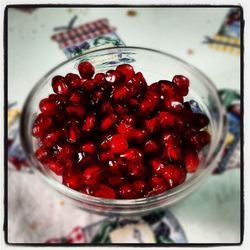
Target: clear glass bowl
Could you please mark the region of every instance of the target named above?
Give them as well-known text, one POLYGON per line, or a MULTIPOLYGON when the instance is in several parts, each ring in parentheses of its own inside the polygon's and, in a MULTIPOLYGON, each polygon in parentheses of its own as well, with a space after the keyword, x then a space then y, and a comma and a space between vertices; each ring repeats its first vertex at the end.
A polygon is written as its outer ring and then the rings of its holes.
POLYGON ((192 192, 203 182, 205 178, 213 169, 216 165, 222 153, 225 141, 227 129, 225 111, 214 85, 204 74, 194 67, 180 59, 172 55, 162 52, 146 48, 128 47, 119 47, 115 48, 104 49, 84 54, 64 62, 54 68, 43 77, 34 87, 31 91, 24 105, 21 121, 21 139, 23 147, 30 162, 33 167, 53 189, 55 189, 76 206, 86 210, 104 215, 135 215, 144 214, 169 205, 182 199, 192 192), (117 66, 124 63, 130 63, 135 69, 135 71, 141 71, 149 84, 162 79, 172 79, 173 75, 181 74, 187 76, 190 80, 190 91, 185 101, 193 99, 198 102, 201 109, 206 113, 210 120, 209 128, 211 135, 211 145, 207 148, 205 156, 201 162, 198 169, 194 174, 190 175, 184 183, 170 190, 155 196, 146 198, 125 200, 118 199, 114 200, 98 198, 83 194, 67 187, 60 183, 60 179, 38 161, 34 154, 36 147, 36 140, 31 134, 33 122, 39 111, 39 101, 50 93, 52 93, 51 80, 55 75, 64 75, 69 72, 77 73, 77 65, 83 61, 90 61, 95 67, 98 72, 104 72, 117 66))

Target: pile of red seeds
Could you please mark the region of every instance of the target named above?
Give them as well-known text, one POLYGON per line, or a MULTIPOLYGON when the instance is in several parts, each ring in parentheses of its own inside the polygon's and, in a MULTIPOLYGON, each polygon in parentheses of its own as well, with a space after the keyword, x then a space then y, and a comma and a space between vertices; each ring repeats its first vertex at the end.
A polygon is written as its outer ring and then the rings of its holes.
POLYGON ((46 98, 41 100, 39 106, 41 112, 35 119, 32 132, 33 136, 37 138, 38 144, 35 154, 38 160, 62 178, 63 184, 80 192, 102 198, 116 199, 132 199, 152 196, 168 190, 184 182, 187 174, 195 172, 199 164, 198 154, 204 146, 210 143, 210 135, 207 131, 208 117, 202 113, 193 113, 189 103, 182 98, 188 94, 189 81, 185 76, 177 75, 170 81, 164 80, 148 85, 141 72, 136 73, 131 65, 127 64, 120 65, 114 70, 95 74, 95 68, 88 62, 81 62, 78 66, 79 74, 68 73, 65 77, 56 75, 52 80, 52 87, 55 94, 51 94, 46 98))

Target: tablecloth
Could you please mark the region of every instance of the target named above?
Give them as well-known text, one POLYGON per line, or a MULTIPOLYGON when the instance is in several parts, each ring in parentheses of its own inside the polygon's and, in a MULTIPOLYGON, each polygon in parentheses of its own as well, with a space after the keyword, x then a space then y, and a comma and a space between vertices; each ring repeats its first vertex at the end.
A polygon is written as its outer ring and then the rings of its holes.
MULTIPOLYGON (((8 134, 8 158, 9 162, 8 171, 8 242, 13 243, 130 243, 155 243, 238 243, 240 239, 240 197, 241 193, 240 186, 240 78, 239 36, 238 17, 236 12, 227 8, 94 8, 68 8, 59 8, 9 9, 8 14, 8 101, 9 105, 8 120, 9 125, 8 134), (102 46, 106 46, 124 44, 132 46, 148 47, 164 51, 177 56, 196 66, 208 76, 216 85, 227 108, 230 125, 230 131, 227 138, 227 147, 224 153, 224 160, 198 190, 184 200, 165 209, 143 217, 109 218, 85 212, 68 204, 49 187, 36 175, 32 171, 23 153, 18 136, 20 115, 24 101, 34 84, 50 69, 70 56, 83 52, 97 44, 85 43, 68 51, 55 37, 55 33, 68 31, 83 24, 105 19, 111 27, 110 33, 102 46), (224 38, 229 33, 231 38, 224 38)), ((101 44, 104 40, 98 40, 101 44)))

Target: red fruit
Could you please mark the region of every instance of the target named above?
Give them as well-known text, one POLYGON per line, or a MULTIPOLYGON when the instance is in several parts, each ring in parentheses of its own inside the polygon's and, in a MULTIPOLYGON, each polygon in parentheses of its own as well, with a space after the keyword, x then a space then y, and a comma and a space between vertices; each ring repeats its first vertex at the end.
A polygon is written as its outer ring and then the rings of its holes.
POLYGON ((146 120, 145 121, 145 128, 149 133, 153 133, 157 131, 159 128, 159 123, 157 118, 156 117, 146 120))
POLYGON ((118 66, 117 66, 116 70, 123 74, 125 76, 126 80, 127 83, 135 74, 135 72, 132 66, 128 64, 123 64, 118 66))
POLYGON ((49 149, 46 147, 42 145, 41 147, 40 145, 40 147, 36 149, 35 154, 36 158, 40 161, 42 162, 47 159, 47 158, 49 155, 49 149))
POLYGON ((78 92, 74 92, 70 94, 69 100, 70 102, 79 103, 82 99, 82 95, 78 92))
POLYGON ((113 70, 109 70, 108 72, 107 70, 106 76, 105 78, 108 83, 112 84, 116 83, 115 84, 122 82, 125 78, 119 71, 113 70))
POLYGON ((32 135, 35 137, 42 137, 46 130, 52 126, 52 119, 41 113, 41 114, 38 115, 34 122, 32 130, 32 135))
POLYGON ((135 142, 140 144, 141 143, 146 139, 147 135, 147 134, 146 130, 142 129, 133 129, 131 132, 130 136, 129 138, 134 140, 135 142))
POLYGON ((88 114, 85 120, 84 121, 82 128, 83 133, 84 132, 88 132, 92 131, 95 127, 96 123, 96 119, 94 114, 88 114))
POLYGON ((67 106, 65 110, 66 110, 67 114, 71 116, 75 116, 79 118, 82 118, 85 112, 85 110, 83 106, 79 104, 73 103, 72 104, 67 106))
POLYGON ((67 96, 60 94, 50 94, 48 98, 50 100, 60 106, 63 106, 67 100, 67 96))
POLYGON ((100 166, 96 165, 93 165, 88 167, 83 171, 82 175, 84 183, 88 185, 93 185, 97 184, 101 177, 102 171, 100 166))
POLYGON ((129 125, 125 124, 125 122, 121 122, 117 127, 117 132, 123 136, 128 140, 132 138, 133 133, 134 129, 129 125))
POLYGON ((79 177, 80 174, 79 171, 70 169, 68 170, 66 170, 63 174, 63 184, 69 187, 70 188, 77 190, 79 190, 83 185, 83 184, 80 178, 79 177))
POLYGON ((59 109, 59 106, 53 101, 48 98, 44 98, 46 99, 42 99, 39 104, 39 107, 42 113, 48 116, 52 116, 56 115, 59 109))
POLYGON ((100 127, 101 131, 106 131, 113 125, 117 118, 117 116, 113 114, 110 114, 110 115, 102 120, 101 123, 100 127))
POLYGON ((206 131, 200 131, 196 133, 191 136, 190 139, 191 143, 195 146, 195 148, 199 150, 204 146, 210 143, 211 141, 211 135, 206 131))
POLYGON ((144 151, 147 153, 155 153, 157 152, 159 148, 156 141, 152 139, 148 139, 145 143, 144 147, 144 151))
POLYGON ((158 82, 154 82, 156 83, 152 83, 152 84, 148 86, 148 90, 151 91, 157 92, 159 88, 158 82))
POLYGON ((101 91, 96 91, 92 93, 91 98, 91 104, 94 105, 95 105, 101 102, 103 97, 103 92, 101 91))
POLYGON ((163 105, 164 106, 166 110, 173 112, 177 112, 177 113, 182 111, 184 108, 183 102, 183 98, 181 97, 175 97, 173 98, 165 98, 163 105))
POLYGON ((99 146, 101 149, 109 149, 110 147, 110 142, 112 135, 110 134, 106 134, 108 135, 103 136, 100 141, 99 146))
POLYGON ((116 101, 120 101, 126 99, 128 97, 129 91, 127 87, 123 85, 123 86, 116 87, 113 92, 113 99, 116 101))
POLYGON ((74 149, 71 145, 67 144, 66 144, 59 146, 58 144, 57 148, 58 148, 57 154, 57 158, 60 159, 65 159, 70 158, 72 157, 74 153, 74 149))
POLYGON ((174 97, 175 95, 175 88, 173 83, 169 81, 163 80, 162 80, 158 82, 158 86, 159 90, 160 93, 168 98, 174 97))
POLYGON ((143 96, 145 93, 147 89, 147 84, 144 78, 142 73, 140 72, 139 72, 134 75, 134 76, 128 83, 129 93, 130 91, 131 96, 138 97, 143 96))
POLYGON ((112 159, 108 161, 108 167, 109 165, 108 170, 109 172, 115 175, 122 175, 123 171, 126 166, 125 162, 121 159, 119 158, 115 158, 114 160, 114 155, 112 159))
POLYGON ((128 107, 126 105, 116 104, 114 107, 115 111, 120 115, 122 115, 128 113, 129 111, 128 107))
POLYGON ((146 97, 141 101, 140 105, 139 110, 143 115, 147 115, 154 111, 160 99, 159 95, 155 92, 151 91, 149 91, 146 93, 146 97))
POLYGON ((86 142, 88 143, 85 143, 80 146, 80 150, 87 153, 91 155, 94 155, 96 151, 96 147, 94 143, 90 142, 86 142))
POLYGON ((110 187, 104 184, 99 184, 95 190, 94 192, 94 196, 101 198, 110 199, 114 199, 116 198, 116 194, 114 190, 110 187))
POLYGON ((67 95, 69 93, 69 89, 67 84, 66 83, 65 78, 61 76, 55 76, 52 80, 52 86, 53 90, 56 94, 63 95, 67 95))
POLYGON ((163 152, 163 155, 162 156, 170 161, 180 161, 182 157, 181 156, 181 151, 179 147, 177 146, 168 145, 170 146, 166 146, 163 152))
POLYGON ((43 139, 42 140, 43 145, 46 145, 48 147, 52 147, 57 141, 58 143, 59 138, 62 136, 62 132, 57 130, 53 131, 52 131, 44 135, 43 139))
POLYGON ((192 119, 193 119, 192 125, 196 128, 199 129, 201 129, 207 126, 208 126, 209 122, 209 121, 208 117, 204 114, 202 113, 193 113, 192 119))
POLYGON ((164 178, 167 182, 170 188, 172 188, 184 182, 186 178, 186 174, 185 170, 175 165, 169 164, 171 165, 168 165, 161 171, 164 178))
POLYGON ((158 113, 157 117, 160 127, 164 129, 165 128, 170 127, 175 125, 176 118, 175 115, 169 112, 162 111, 158 113))
POLYGON ((95 70, 93 66, 90 62, 82 62, 78 65, 78 69, 79 73, 83 79, 91 79, 95 72, 95 70))
POLYGON ((189 84, 189 79, 182 75, 178 75, 174 76, 174 77, 172 81, 175 83, 176 86, 177 92, 178 93, 183 96, 186 96, 188 94, 189 84))
POLYGON ((57 175, 59 176, 63 175, 64 169, 64 167, 60 164, 57 162, 53 160, 49 160, 46 162, 46 166, 51 170, 57 175))
POLYGON ((150 164, 152 169, 153 173, 157 174, 161 173, 162 169, 166 168, 165 167, 165 163, 160 159, 154 158, 156 159, 151 160, 150 164))
POLYGON ((170 146, 174 147, 176 146, 180 146, 181 142, 180 138, 176 133, 172 132, 164 132, 161 137, 161 141, 164 146, 170 146))
POLYGON ((135 192, 132 184, 124 184, 119 188, 118 192, 119 196, 124 199, 132 199, 136 198, 136 194, 135 192))
POLYGON ((199 158, 197 152, 190 146, 188 147, 186 147, 184 153, 184 161, 186 170, 188 173, 192 173, 196 171, 199 165, 199 158))
POLYGON ((135 177, 139 177, 143 175, 145 170, 142 164, 137 162, 131 161, 132 162, 128 162, 127 167, 127 172, 129 176, 135 177))
POLYGON ((100 161, 102 162, 106 162, 114 159, 114 155, 113 152, 109 151, 105 151, 107 152, 101 152, 99 155, 100 161))
POLYGON ((128 149, 128 144, 125 137, 119 134, 115 134, 117 135, 113 135, 110 141, 110 145, 112 152, 117 153, 122 153, 128 149))
POLYGON ((167 190, 167 186, 166 183, 163 178, 156 175, 152 176, 149 180, 149 183, 151 187, 151 191, 147 194, 150 196, 159 194, 167 190))
POLYGON ((69 73, 65 76, 66 83, 69 84, 67 85, 73 88, 76 88, 80 86, 79 79, 80 81, 80 78, 77 74, 69 73))
POLYGON ((105 82, 106 84, 105 76, 107 76, 103 73, 97 73, 94 78, 98 84, 100 86, 102 86, 105 82))
POLYGON ((106 102, 103 102, 101 106, 100 113, 105 114, 113 113, 114 110, 113 107, 109 101, 104 101, 106 102))
POLYGON ((115 187, 121 185, 124 181, 124 177, 122 176, 118 176, 118 175, 116 176, 109 176, 107 180, 107 182, 110 186, 115 187))
POLYGON ((96 80, 92 79, 81 79, 79 85, 80 83, 81 89, 82 87, 85 91, 89 92, 93 91, 96 87, 98 83, 97 82, 96 80))
POLYGON ((90 188, 89 186, 85 186, 81 188, 80 188, 79 192, 84 193, 82 194, 92 195, 93 193, 93 192, 90 188))
POLYGON ((143 194, 145 191, 147 183, 143 180, 137 180, 133 183, 133 187, 136 193, 139 194, 143 194))
POLYGON ((139 149, 133 148, 128 149, 127 151, 120 155, 120 157, 124 158, 128 161, 138 162, 137 163, 144 161, 143 160, 143 154, 139 149))
POLYGON ((70 127, 70 129, 69 127, 67 131, 67 135, 66 137, 68 142, 72 143, 76 143, 80 138, 80 134, 81 134, 80 130, 76 127, 70 127))

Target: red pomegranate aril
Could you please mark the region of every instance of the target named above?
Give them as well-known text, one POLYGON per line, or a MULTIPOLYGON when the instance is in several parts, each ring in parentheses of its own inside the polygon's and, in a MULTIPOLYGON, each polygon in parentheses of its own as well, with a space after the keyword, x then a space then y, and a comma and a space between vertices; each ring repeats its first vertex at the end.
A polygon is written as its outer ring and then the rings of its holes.
POLYGON ((42 113, 48 116, 52 116, 56 115, 59 109, 59 106, 53 101, 47 98, 43 99, 42 99, 39 104, 39 107, 42 113))
POLYGON ((126 165, 124 161, 120 158, 114 158, 114 154, 113 157, 113 158, 108 161, 108 172, 115 175, 122 175, 124 171, 124 167, 126 167, 126 165))
POLYGON ((46 166, 51 170, 57 175, 59 176, 63 175, 64 169, 64 167, 60 164, 57 162, 53 160, 49 160, 46 162, 46 166))
POLYGON ((109 101, 106 101, 102 103, 100 113, 102 114, 106 114, 113 113, 114 110, 113 107, 109 101))
POLYGON ((152 118, 147 120, 145 120, 145 128, 149 133, 153 133, 157 131, 159 128, 159 123, 157 118, 155 117, 152 118))
POLYGON ((93 131, 94 127, 95 129, 96 122, 96 118, 94 114, 88 114, 86 118, 82 127, 82 131, 85 132, 89 132, 93 131))
POLYGON ((124 75, 126 79, 126 83, 127 82, 135 75, 135 72, 132 66, 128 64, 123 64, 118 66, 117 66, 116 70, 124 75))
POLYGON ((69 73, 65 76, 66 83, 69 84, 67 85, 73 88, 77 88, 80 84, 79 82, 80 78, 77 74, 69 73))
POLYGON ((190 137, 191 144, 192 143, 195 147, 195 148, 199 150, 204 146, 210 143, 211 141, 211 135, 206 131, 200 131, 198 132, 197 132, 190 137))
POLYGON ((35 154, 36 158, 40 161, 42 162, 47 159, 47 156, 48 158, 50 154, 49 153, 49 149, 45 146, 44 145, 40 146, 40 147, 36 149, 35 154))
POLYGON ((92 195, 93 193, 93 191, 91 190, 89 186, 83 186, 85 187, 81 187, 79 190, 79 192, 84 193, 82 194, 92 195))
POLYGON ((85 80, 81 80, 81 86, 83 89, 84 90, 88 92, 90 92, 94 90, 96 88, 97 84, 96 80, 92 79, 89 79, 85 80))
POLYGON ((130 140, 132 137, 134 130, 133 128, 123 122, 121 122, 117 127, 117 132, 123 136, 128 140, 130 140))
POLYGON ((162 177, 155 175, 150 178, 149 183, 150 184, 152 189, 151 190, 148 194, 150 196, 159 194, 167 190, 167 185, 162 177))
POLYGON ((167 182, 169 187, 172 188, 184 182, 186 178, 186 171, 183 169, 175 165, 169 164, 171 165, 168 165, 161 171, 164 178, 167 182))
POLYGON ((110 186, 115 187, 116 187, 122 184, 123 182, 124 184, 124 180, 125 180, 123 176, 118 176, 119 175, 115 176, 109 176, 107 180, 107 182, 110 186))
POLYGON ((199 158, 197 153, 195 149, 192 148, 192 146, 188 146, 190 147, 186 147, 184 151, 184 162, 186 170, 188 173, 192 173, 196 171, 199 165, 199 158))
POLYGON ((165 167, 165 163, 160 159, 154 158, 156 159, 151 160, 150 165, 152 169, 153 173, 157 174, 161 173, 162 169, 165 167))
POLYGON ((113 99, 116 101, 120 101, 126 99, 128 97, 129 91, 127 87, 125 86, 118 86, 120 87, 116 87, 113 92, 113 99))
POLYGON ((161 136, 161 141, 164 146, 180 146, 181 142, 180 138, 176 133, 172 132, 165 131, 161 136))
POLYGON ((154 111, 158 103, 159 99, 160 99, 158 94, 154 92, 150 91, 149 90, 147 94, 146 92, 146 97, 141 101, 139 109, 140 109, 140 111, 143 115, 147 115, 154 111))
POLYGON ((74 92, 70 94, 69 99, 70 102, 79 103, 82 99, 82 95, 78 92, 74 92))
POLYGON ((52 126, 52 119, 49 117, 41 113, 41 114, 38 115, 34 122, 32 130, 32 134, 33 136, 38 138, 42 137, 46 130, 52 126))
POLYGON ((114 155, 113 152, 109 151, 105 151, 107 152, 101 152, 99 155, 99 159, 100 157, 101 162, 107 162, 114 159, 114 155))
POLYGON ((110 145, 112 152, 117 153, 122 153, 128 149, 128 144, 125 137, 119 134, 117 134, 112 136, 110 141, 110 145))
POLYGON ((121 186, 118 191, 119 196, 124 199, 132 199, 136 198, 136 194, 134 190, 134 188, 132 184, 125 184, 121 186))
POLYGON ((143 129, 133 129, 131 132, 130 136, 128 137, 138 144, 139 142, 139 144, 144 143, 142 142, 146 139, 147 135, 147 131, 143 129))
POLYGON ((193 121, 192 124, 195 128, 200 129, 205 127, 208 126, 209 122, 209 120, 207 116, 205 114, 201 113, 193 113, 193 118, 192 116, 193 121))
POLYGON ((85 112, 85 110, 83 106, 79 104, 78 104, 74 103, 76 104, 72 104, 68 106, 67 106, 65 110, 66 110, 67 114, 71 116, 75 116, 79 118, 82 118, 85 112))
POLYGON ((111 128, 115 121, 116 121, 117 117, 116 115, 112 114, 110 114, 110 115, 102 120, 100 126, 101 131, 106 131, 111 128))
POLYGON ((125 105, 125 106, 120 104, 116 104, 114 107, 115 111, 120 115, 122 115, 128 113, 129 111, 128 107, 125 105))
POLYGON ((94 196, 101 198, 110 199, 114 199, 116 198, 116 194, 114 190, 110 187, 104 184, 99 184, 95 190, 94 192, 94 196))
POLYGON ((163 106, 164 106, 166 110, 173 112, 177 112, 177 113, 181 112, 184 108, 184 106, 182 102, 183 102, 182 98, 166 98, 164 101, 163 106))
POLYGON ((91 186, 97 184, 99 181, 101 177, 102 172, 101 167, 97 165, 92 165, 94 166, 90 166, 85 169, 84 170, 82 174, 83 180, 84 183, 91 186))
POLYGON ((158 82, 154 82, 156 83, 152 83, 149 87, 148 85, 148 90, 155 92, 157 92, 159 88, 158 82))
POLYGON ((148 139, 145 143, 144 148, 144 150, 146 153, 150 153, 149 154, 158 152, 159 148, 159 147, 156 141, 152 139, 148 139))
POLYGON ((66 83, 65 78, 61 76, 57 76, 52 79, 52 87, 54 92, 59 95, 67 95, 69 93, 69 89, 67 84, 66 83))
POLYGON ((85 143, 80 146, 80 150, 87 153, 91 155, 94 155, 96 151, 96 145, 92 142, 89 142, 85 143))
POLYGON ((107 81, 105 79, 106 75, 103 73, 97 73, 94 78, 98 83, 99 86, 103 86, 101 85, 103 84, 107 81))
POLYGON ((69 187, 70 188, 77 190, 79 190, 83 185, 83 184, 80 178, 79 179, 80 172, 76 170, 69 169, 69 170, 64 171, 63 176, 63 184, 69 187))
POLYGON ((144 170, 145 170, 142 164, 140 163, 135 162, 131 161, 133 162, 128 162, 127 167, 127 174, 132 177, 139 177, 143 175, 144 174, 144 170))
POLYGON ((80 138, 80 133, 81 133, 79 129, 76 127, 70 127, 67 131, 67 141, 71 143, 76 143, 80 138))
POLYGON ((140 150, 136 148, 129 148, 127 151, 120 155, 121 158, 125 158, 126 160, 135 162, 139 163, 137 162, 142 162, 143 160, 143 152, 140 150))
POLYGON ((143 194, 145 191, 147 184, 144 180, 137 180, 133 183, 133 187, 136 193, 139 194, 143 194))
POLYGON ((170 161, 180 161, 181 159, 181 151, 179 147, 177 146, 176 146, 168 145, 170 146, 166 146, 163 152, 163 155, 162 156, 170 161))
POLYGON ((57 141, 58 143, 59 138, 62 136, 62 132, 57 130, 53 131, 48 132, 50 133, 45 134, 42 140, 43 145, 47 146, 48 147, 52 147, 57 141))
POLYGON ((172 82, 164 80, 162 80, 158 82, 158 86, 159 90, 160 93, 168 98, 171 98, 175 96, 175 88, 172 82))
POLYGON ((174 77, 172 81, 175 83, 177 90, 177 92, 183 96, 186 96, 188 94, 189 84, 189 79, 182 75, 178 75, 174 76, 174 77))
POLYGON ((99 146, 101 149, 109 149, 110 147, 110 141, 112 136, 111 134, 107 134, 105 135, 100 139, 99 146))
POLYGON ((78 65, 78 69, 80 76, 84 79, 91 79, 95 72, 95 69, 91 63, 86 61, 87 62, 82 62, 78 65))
POLYGON ((72 146, 68 144, 65 144, 60 146, 58 145, 57 155, 56 153, 58 159, 72 158, 71 157, 73 156, 74 152, 75 152, 73 147, 72 146))

